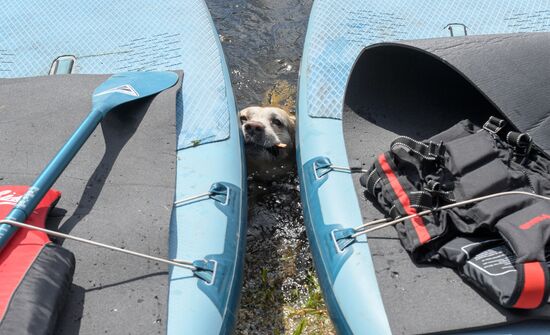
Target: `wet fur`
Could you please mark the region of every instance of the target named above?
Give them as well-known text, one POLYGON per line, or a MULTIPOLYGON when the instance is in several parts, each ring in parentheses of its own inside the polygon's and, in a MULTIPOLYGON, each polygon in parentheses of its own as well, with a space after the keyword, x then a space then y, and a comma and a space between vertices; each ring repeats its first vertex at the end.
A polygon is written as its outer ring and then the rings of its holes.
POLYGON ((295 162, 295 117, 288 112, 278 107, 264 107, 253 106, 244 109, 240 111, 239 115, 241 119, 241 129, 244 137, 248 168, 250 173, 258 179, 263 180, 267 180, 278 178, 283 175, 287 174, 294 168, 295 162), (281 144, 287 146, 282 148, 281 144))

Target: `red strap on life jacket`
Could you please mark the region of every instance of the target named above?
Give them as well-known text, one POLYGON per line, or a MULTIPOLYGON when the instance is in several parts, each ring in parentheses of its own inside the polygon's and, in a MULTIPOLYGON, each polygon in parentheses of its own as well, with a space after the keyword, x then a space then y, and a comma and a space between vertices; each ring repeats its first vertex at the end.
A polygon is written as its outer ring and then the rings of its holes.
MULTIPOLYGON (((386 159, 385 154, 381 154, 378 158, 378 161, 396 196, 407 214, 408 215, 417 214, 415 208, 411 207, 410 199, 407 194, 404 190, 397 177, 389 164, 386 159)), ((419 240, 419 243, 422 245, 429 241, 431 238, 430 234, 424 223, 423 218, 419 216, 411 218, 411 221, 419 240)))
MULTIPOLYGON (((12 238, 0 254, 0 320, 3 318, 13 294, 45 244, 51 242, 45 233, 24 229, 19 229, 12 238)), ((25 223, 44 228, 45 224, 46 218, 50 210, 60 197, 61 193, 55 190, 49 190, 25 223)), ((0 217, 3 218, 8 214, 28 188, 28 186, 0 186, 0 217)))
POLYGON ((538 308, 543 303, 543 299, 545 295, 545 289, 546 283, 545 274, 541 262, 529 262, 519 265, 523 267, 524 279, 523 286, 519 298, 513 306, 514 308, 527 309, 531 309, 538 308))

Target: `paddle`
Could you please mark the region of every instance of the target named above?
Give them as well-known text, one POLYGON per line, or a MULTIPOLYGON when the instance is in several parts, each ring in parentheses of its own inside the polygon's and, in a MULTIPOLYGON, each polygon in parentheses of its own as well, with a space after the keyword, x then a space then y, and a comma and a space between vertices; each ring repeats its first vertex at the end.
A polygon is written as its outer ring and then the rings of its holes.
MULTIPOLYGON (((154 95, 173 86, 178 80, 177 74, 170 72, 133 72, 113 75, 95 89, 92 99, 92 110, 86 118, 37 178, 28 190, 4 219, 14 221, 25 222, 28 217, 64 170, 104 117, 114 108, 126 103, 154 95)), ((0 224, 0 253, 14 233, 19 229, 11 224, 0 224)))

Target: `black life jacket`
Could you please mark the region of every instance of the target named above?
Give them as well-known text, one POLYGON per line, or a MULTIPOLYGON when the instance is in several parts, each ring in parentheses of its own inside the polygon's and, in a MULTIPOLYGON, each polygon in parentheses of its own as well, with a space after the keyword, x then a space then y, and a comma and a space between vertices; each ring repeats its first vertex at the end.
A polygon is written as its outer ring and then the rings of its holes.
MULTIPOLYGON (((461 122, 426 141, 421 142, 407 137, 399 137, 392 143, 389 151, 379 155, 367 174, 361 176, 361 183, 366 189, 365 194, 371 198, 391 217, 398 218, 454 202, 506 191, 523 191, 550 196, 550 162, 540 151, 533 147, 529 134, 507 131, 503 120, 492 117, 481 129, 467 120, 461 122)), ((546 253, 550 238, 550 201, 522 195, 510 195, 490 199, 410 219, 395 225, 402 244, 416 262, 425 263, 434 262, 454 268, 467 280, 493 300, 505 307, 527 309, 537 308, 547 302, 550 284, 546 253)))

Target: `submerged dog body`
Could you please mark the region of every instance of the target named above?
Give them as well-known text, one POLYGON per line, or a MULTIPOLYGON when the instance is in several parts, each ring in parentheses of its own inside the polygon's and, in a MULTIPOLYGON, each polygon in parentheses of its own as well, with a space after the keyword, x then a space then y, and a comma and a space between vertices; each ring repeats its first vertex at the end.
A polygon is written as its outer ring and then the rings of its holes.
POLYGON ((251 172, 260 179, 267 179, 275 177, 288 173, 294 164, 295 158, 294 133, 295 131, 295 117, 283 109, 276 107, 260 107, 254 106, 240 110, 241 128, 244 136, 248 167, 251 172))

